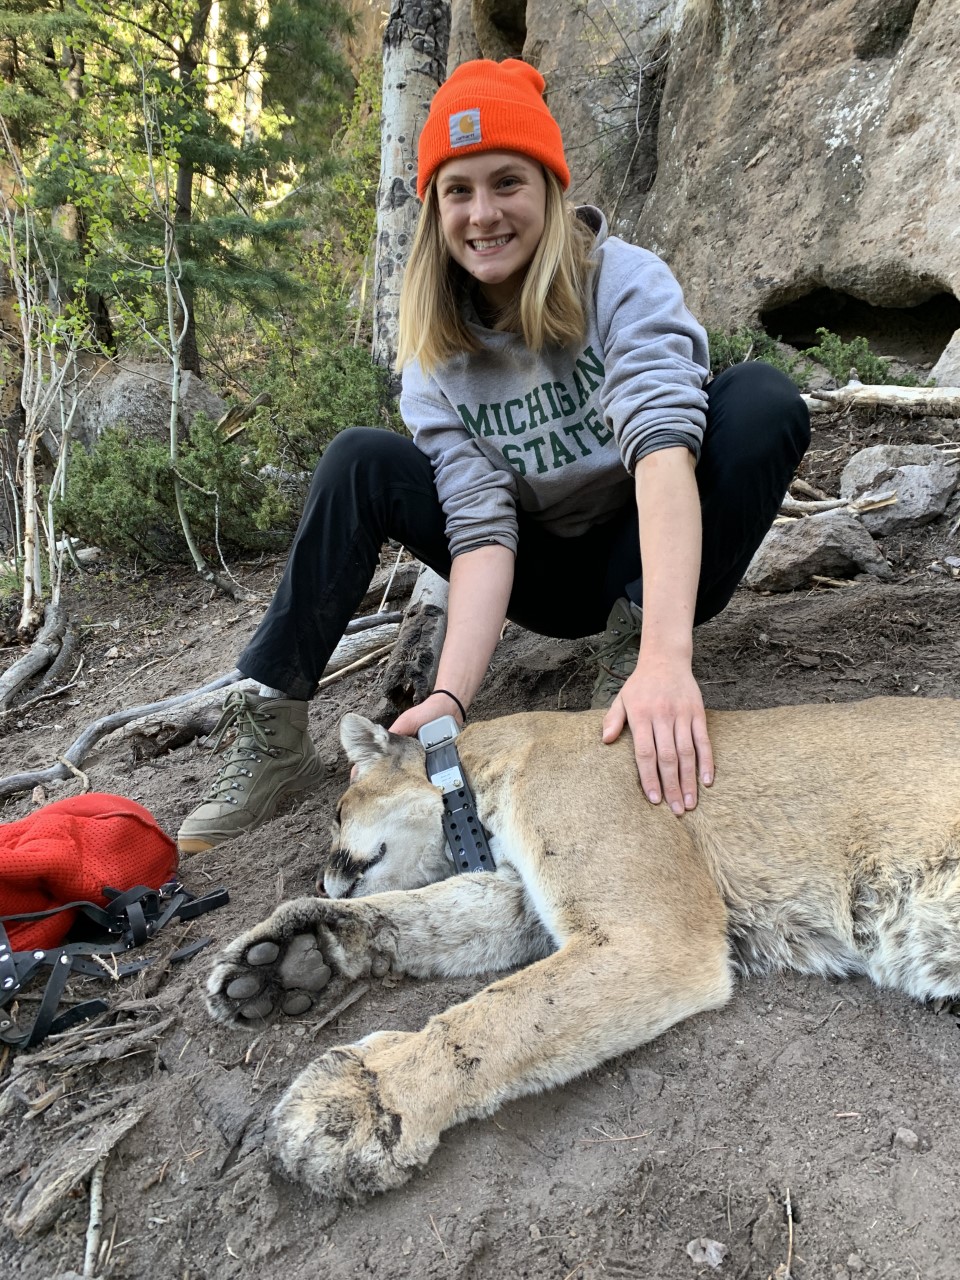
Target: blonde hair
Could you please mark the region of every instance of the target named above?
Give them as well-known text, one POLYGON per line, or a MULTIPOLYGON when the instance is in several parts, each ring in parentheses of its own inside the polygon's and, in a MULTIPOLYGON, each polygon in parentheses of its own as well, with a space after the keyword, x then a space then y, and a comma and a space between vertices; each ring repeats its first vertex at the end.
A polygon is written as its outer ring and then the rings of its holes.
MULTIPOLYGON (((521 332, 527 348, 539 353, 546 345, 567 346, 583 338, 586 328, 586 291, 592 263, 593 233, 577 218, 575 210, 566 202, 561 184, 552 171, 545 169, 546 193, 544 229, 516 300, 497 316, 494 329, 521 332)), ((478 352, 482 347, 463 320, 461 304, 469 276, 449 255, 442 233, 435 177, 431 179, 426 191, 400 293, 397 367, 417 359, 426 374, 458 354, 478 352)))

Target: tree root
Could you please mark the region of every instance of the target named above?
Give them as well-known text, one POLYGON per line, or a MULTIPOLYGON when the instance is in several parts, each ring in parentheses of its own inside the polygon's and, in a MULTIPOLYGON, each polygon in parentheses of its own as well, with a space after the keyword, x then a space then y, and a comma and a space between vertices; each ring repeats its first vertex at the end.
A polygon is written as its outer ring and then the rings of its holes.
POLYGON ((61 651, 61 642, 66 626, 66 620, 58 607, 48 604, 44 612, 44 625, 28 652, 10 666, 0 679, 0 711, 7 710, 18 692, 36 675, 50 665, 61 651))
POLYGON ((139 706, 110 714, 94 722, 62 753, 62 759, 69 763, 59 763, 44 769, 10 775, 0 780, 0 801, 40 785, 73 776, 70 766, 78 768, 94 745, 106 734, 127 724, 132 720, 184 704, 202 695, 235 683, 244 678, 238 670, 232 670, 200 688, 167 700, 139 706))

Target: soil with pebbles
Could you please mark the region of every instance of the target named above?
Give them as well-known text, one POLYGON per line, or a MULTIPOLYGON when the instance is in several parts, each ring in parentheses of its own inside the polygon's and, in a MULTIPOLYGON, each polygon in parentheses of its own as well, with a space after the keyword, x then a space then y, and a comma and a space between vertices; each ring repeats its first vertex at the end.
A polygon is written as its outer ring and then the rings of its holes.
MULTIPOLYGON (((311 727, 325 767, 324 783, 261 829, 183 865, 184 880, 195 892, 223 882, 231 904, 189 926, 170 926, 151 948, 156 963, 109 994, 114 1011, 100 1022, 128 1024, 125 1031, 54 1043, 0 1062, 0 1204, 21 1215, 63 1167, 87 1168, 20 1238, 0 1227, 0 1266, 8 1274, 43 1280, 83 1270, 89 1174, 98 1150, 110 1148, 104 1180, 103 1243, 98 1275, 143 1280, 229 1280, 234 1277, 521 1277, 687 1280, 713 1271, 687 1254, 687 1244, 704 1238, 728 1249, 715 1274, 745 1280, 792 1275, 798 1280, 875 1276, 951 1280, 960 1273, 957 1018, 858 982, 830 983, 789 974, 743 984, 726 1009, 697 1017, 556 1092, 510 1103, 489 1119, 448 1131, 428 1168, 399 1191, 357 1207, 326 1207, 278 1174, 262 1147, 265 1116, 290 1077, 322 1050, 382 1027, 409 1029, 483 985, 479 980, 374 980, 330 1022, 318 1011, 246 1034, 215 1025, 204 1010, 200 989, 215 949, 287 897, 311 893, 326 849, 328 819, 348 774, 336 740, 342 710, 371 711, 380 698, 376 668, 331 685, 311 705, 311 727), (164 967, 169 949, 204 932, 215 945, 181 966, 164 967)), ((935 524, 884 543, 896 578, 772 597, 740 592, 726 612, 698 632, 696 667, 709 706, 730 708, 865 698, 960 696, 957 503, 935 524)), ((92 719, 115 709, 179 693, 231 668, 282 567, 274 562, 237 568, 262 603, 241 608, 215 595, 185 571, 156 577, 101 569, 70 591, 85 664, 77 687, 6 718, 0 747, 0 774, 48 765, 92 719)), ((589 697, 591 644, 544 640, 510 626, 473 710, 477 718, 520 709, 584 707, 589 697)), ((156 759, 135 759, 128 746, 95 752, 85 766, 93 787, 135 797, 173 832, 216 768, 208 748, 195 742, 156 759)), ((882 438, 952 444, 954 424, 850 417, 818 425, 803 475, 830 493, 850 452, 882 438)), ((876 759, 878 782, 910 786, 909 743, 900 757, 876 759)), ((19 818, 33 807, 28 795, 6 805, 4 819, 19 818)), ((73 980, 68 998, 78 1000, 99 983, 73 980)), ((49 800, 78 791, 73 781, 48 790, 49 800)))

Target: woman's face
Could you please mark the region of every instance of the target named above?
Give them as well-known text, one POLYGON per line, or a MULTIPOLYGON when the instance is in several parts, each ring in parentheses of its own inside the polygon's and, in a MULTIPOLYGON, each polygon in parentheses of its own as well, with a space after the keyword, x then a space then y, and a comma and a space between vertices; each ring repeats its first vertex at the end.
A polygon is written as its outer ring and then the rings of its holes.
POLYGON ((545 227, 546 183, 543 171, 538 162, 511 151, 490 151, 449 160, 439 167, 436 184, 442 233, 451 257, 478 282, 484 298, 498 310, 512 301, 520 289, 545 227))

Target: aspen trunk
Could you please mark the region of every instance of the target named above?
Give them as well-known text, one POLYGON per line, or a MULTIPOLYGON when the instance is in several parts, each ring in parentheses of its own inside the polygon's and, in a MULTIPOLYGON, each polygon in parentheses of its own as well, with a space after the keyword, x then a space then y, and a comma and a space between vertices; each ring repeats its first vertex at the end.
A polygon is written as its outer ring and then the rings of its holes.
POLYGON ((381 171, 378 200, 376 255, 374 287, 374 323, 373 354, 376 362, 391 371, 395 365, 400 284, 419 210, 416 194, 416 144, 434 92, 444 77, 450 33, 450 8, 447 0, 428 0, 416 5, 409 0, 394 0, 384 36, 381 141, 381 171))

